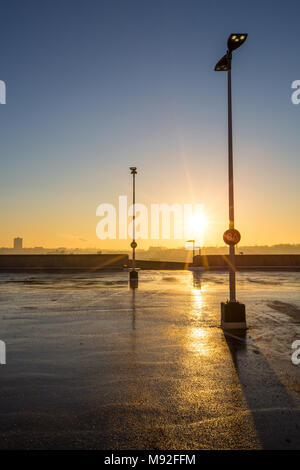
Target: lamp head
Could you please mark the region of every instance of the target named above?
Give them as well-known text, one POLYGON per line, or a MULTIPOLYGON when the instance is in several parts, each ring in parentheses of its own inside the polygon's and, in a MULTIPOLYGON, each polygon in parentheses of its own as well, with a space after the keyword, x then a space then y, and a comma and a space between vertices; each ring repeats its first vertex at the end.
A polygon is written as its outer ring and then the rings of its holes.
POLYGON ((230 58, 227 54, 223 56, 216 65, 214 70, 217 71, 226 71, 230 70, 231 66, 231 62, 230 58))
POLYGON ((230 35, 227 42, 227 46, 229 51, 232 51, 238 48, 245 42, 247 38, 247 34, 245 33, 234 33, 230 35))
POLYGON ((137 170, 136 172, 137 168, 135 167, 131 167, 130 166, 131 174, 137 174, 137 170))

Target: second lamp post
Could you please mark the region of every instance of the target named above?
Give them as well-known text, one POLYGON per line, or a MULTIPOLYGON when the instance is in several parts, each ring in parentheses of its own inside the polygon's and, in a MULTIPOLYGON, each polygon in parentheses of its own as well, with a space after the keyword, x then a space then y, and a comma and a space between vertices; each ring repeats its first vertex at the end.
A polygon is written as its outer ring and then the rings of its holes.
POLYGON ((131 247, 132 249, 132 267, 129 273, 130 283, 130 287, 133 288, 137 288, 138 286, 138 272, 136 271, 135 254, 135 250, 137 246, 137 244, 135 240, 135 219, 136 215, 135 210, 135 176, 137 173, 137 168, 135 167, 130 167, 131 174, 133 175, 133 215, 132 228, 133 226, 132 239, 131 247))

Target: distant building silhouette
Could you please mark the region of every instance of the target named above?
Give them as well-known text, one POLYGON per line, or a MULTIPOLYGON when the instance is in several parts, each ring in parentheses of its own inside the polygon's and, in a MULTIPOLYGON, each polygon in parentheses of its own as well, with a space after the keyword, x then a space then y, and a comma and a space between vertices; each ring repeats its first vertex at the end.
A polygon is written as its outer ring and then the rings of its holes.
POLYGON ((13 241, 14 241, 14 249, 17 250, 21 250, 23 247, 23 239, 19 237, 15 237, 13 241))

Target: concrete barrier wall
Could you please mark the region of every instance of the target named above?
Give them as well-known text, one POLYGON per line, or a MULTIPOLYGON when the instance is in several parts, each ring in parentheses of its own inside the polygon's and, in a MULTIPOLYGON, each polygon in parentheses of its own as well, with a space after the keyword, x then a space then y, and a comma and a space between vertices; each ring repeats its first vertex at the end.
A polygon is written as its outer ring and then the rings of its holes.
POLYGON ((92 254, 82 255, 59 255, 54 254, 38 255, 32 254, 34 255, 0 255, 0 270, 4 271, 33 270, 94 270, 92 271, 107 269, 121 269, 124 264, 128 264, 128 255, 115 255, 103 254, 96 255, 92 254))
MULTIPOLYGON (((82 255, 61 255, 57 254, 41 255, 21 255, 0 255, 0 271, 16 271, 47 270, 79 270, 86 271, 109 270, 115 270, 122 269, 123 265, 131 265, 131 260, 129 260, 127 255, 106 255, 102 254, 96 255, 92 254, 82 255)), ((236 263, 237 269, 274 269, 279 268, 300 270, 300 255, 236 255, 236 263)), ((187 269, 189 264, 180 262, 144 260, 136 260, 136 266, 141 269, 158 270, 180 270, 187 269)), ((195 265, 199 266, 203 266, 207 269, 227 269, 229 263, 228 256, 222 255, 195 256, 195 265)))
MULTIPOLYGON (((183 270, 188 268, 189 264, 187 263, 180 262, 164 261, 142 260, 137 260, 136 263, 136 267, 146 270, 148 269, 151 270, 183 270)), ((131 263, 130 261, 130 265, 131 267, 131 263)))
MULTIPOLYGON (((238 268, 256 267, 263 268, 280 267, 293 268, 300 267, 300 255, 265 255, 235 255, 237 269, 238 268)), ((229 261, 229 257, 224 255, 210 255, 206 256, 195 256, 195 264, 199 266, 203 266, 207 268, 227 268, 229 261)))

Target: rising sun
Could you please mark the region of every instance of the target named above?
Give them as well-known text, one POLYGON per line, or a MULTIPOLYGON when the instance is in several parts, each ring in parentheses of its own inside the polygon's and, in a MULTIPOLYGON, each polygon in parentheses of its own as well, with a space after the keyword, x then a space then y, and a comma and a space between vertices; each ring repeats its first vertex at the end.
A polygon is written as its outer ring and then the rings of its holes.
POLYGON ((188 219, 187 223, 187 227, 188 231, 194 234, 194 236, 202 236, 208 224, 208 222, 207 218, 204 213, 200 212, 202 213, 195 214, 188 219))

